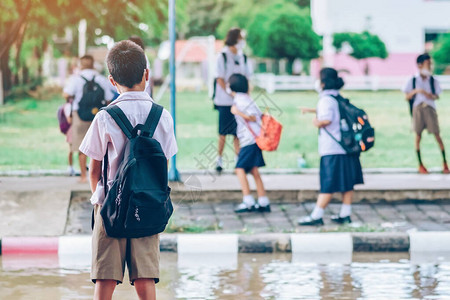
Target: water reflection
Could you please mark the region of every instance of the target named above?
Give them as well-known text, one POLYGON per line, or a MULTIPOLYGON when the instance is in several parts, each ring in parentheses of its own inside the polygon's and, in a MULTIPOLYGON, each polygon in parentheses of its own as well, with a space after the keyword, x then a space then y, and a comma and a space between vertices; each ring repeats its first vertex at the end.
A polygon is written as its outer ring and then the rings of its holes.
MULTIPOLYGON (((161 258, 161 282, 157 286, 159 299, 300 299, 450 299, 450 253, 414 255, 402 254, 357 254, 349 261, 346 255, 334 256, 288 255, 247 254, 233 255, 179 255, 162 253, 161 258)), ((53 256, 34 257, 28 256, 2 256, 1 260, 0 279, 0 299, 91 299, 93 290, 85 260, 78 258, 72 265, 66 256, 62 261, 63 265, 53 256)), ((115 299, 137 299, 133 288, 127 284, 118 286, 115 299)))

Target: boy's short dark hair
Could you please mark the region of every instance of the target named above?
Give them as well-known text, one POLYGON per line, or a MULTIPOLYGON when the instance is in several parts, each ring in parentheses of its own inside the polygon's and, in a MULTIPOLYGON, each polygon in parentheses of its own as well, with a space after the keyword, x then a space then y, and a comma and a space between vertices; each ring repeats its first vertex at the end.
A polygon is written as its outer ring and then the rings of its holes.
POLYGON ((141 83, 146 66, 146 59, 143 50, 135 43, 128 40, 117 42, 107 55, 107 65, 110 73, 113 78, 118 84, 131 88, 135 85, 141 83))
POLYGON ((83 68, 85 68, 92 69, 94 66, 94 60, 93 56, 89 55, 85 55, 80 58, 80 63, 83 68))
POLYGON ((239 28, 231 28, 228 32, 225 41, 225 45, 228 46, 233 46, 237 44, 239 39, 242 38, 241 33, 241 29, 239 28))
POLYGON ((145 52, 145 48, 143 40, 138 36, 134 35, 129 37, 129 40, 135 43, 141 47, 143 51, 144 50, 145 52))
POLYGON ((431 59, 430 55, 428 53, 424 53, 420 55, 419 55, 416 60, 417 64, 422 64, 426 61, 431 59))
POLYGON ((229 81, 230 88, 233 92, 240 93, 248 93, 249 87, 248 81, 246 77, 244 75, 240 74, 234 74, 230 76, 229 81))

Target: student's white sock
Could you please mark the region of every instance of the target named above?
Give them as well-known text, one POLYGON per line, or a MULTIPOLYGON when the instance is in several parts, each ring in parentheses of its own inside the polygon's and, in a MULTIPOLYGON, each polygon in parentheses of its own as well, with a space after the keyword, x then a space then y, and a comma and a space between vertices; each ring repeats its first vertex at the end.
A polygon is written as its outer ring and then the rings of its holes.
POLYGON ((351 205, 347 204, 342 204, 339 216, 342 218, 346 217, 351 215, 351 205))
POLYGON ((217 156, 217 160, 216 161, 217 165, 222 167, 223 165, 223 161, 222 156, 217 156))
POLYGON ((264 207, 270 204, 269 198, 266 196, 261 196, 263 197, 258 197, 258 204, 262 207, 264 207))
POLYGON ((316 205, 312 213, 311 214, 311 218, 315 219, 313 220, 321 219, 323 217, 324 213, 324 209, 321 208, 316 205))
POLYGON ((243 201, 249 208, 255 205, 255 200, 253 196, 251 195, 247 195, 243 197, 243 201))

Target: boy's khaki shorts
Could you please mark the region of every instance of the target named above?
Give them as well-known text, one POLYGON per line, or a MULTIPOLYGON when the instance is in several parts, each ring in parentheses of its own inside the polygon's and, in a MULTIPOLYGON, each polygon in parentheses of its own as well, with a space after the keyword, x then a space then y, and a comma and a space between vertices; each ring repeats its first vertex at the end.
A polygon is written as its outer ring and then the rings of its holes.
POLYGON ((81 120, 79 116, 77 111, 73 111, 72 114, 72 120, 71 129, 72 139, 71 150, 74 152, 79 152, 79 148, 92 122, 89 122, 81 120))
POLYGON ((421 103, 413 108, 413 124, 414 130, 416 134, 421 135, 424 130, 427 129, 429 133, 434 134, 439 134, 440 130, 439 125, 437 113, 435 109, 425 103, 421 103))
POLYGON ((94 205, 94 211, 95 221, 94 225, 92 243, 92 262, 91 279, 94 283, 98 279, 106 279, 115 280, 119 283, 123 283, 124 271, 126 262, 131 285, 137 279, 149 278, 155 280, 155 283, 159 282, 159 261, 160 257, 159 238, 159 234, 147 237, 127 239, 128 238, 111 238, 107 236, 105 230, 100 212, 101 205, 94 205))

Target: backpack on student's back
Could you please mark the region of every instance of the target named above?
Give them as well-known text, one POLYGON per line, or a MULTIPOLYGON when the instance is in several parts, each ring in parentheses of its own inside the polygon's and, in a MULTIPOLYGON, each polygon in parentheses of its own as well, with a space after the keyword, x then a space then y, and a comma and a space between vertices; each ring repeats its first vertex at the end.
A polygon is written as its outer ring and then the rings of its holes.
MULTIPOLYGON (((217 81, 218 78, 214 78, 213 87, 213 91, 212 100, 214 101, 216 95, 217 81)), ((227 61, 227 56, 225 52, 223 52, 221 53, 224 61, 224 69, 226 73, 227 61)), ((243 55, 244 59, 244 63, 246 66, 247 62, 247 57, 244 53, 243 55)), ((214 107, 215 109, 215 106, 214 107)))
MULTIPOLYGON (((409 107, 410 115, 412 116, 414 104, 415 98, 416 97, 415 95, 408 101, 409 103, 409 107)), ((430 76, 430 85, 433 96, 435 93, 435 80, 433 76, 430 76)), ((415 75, 412 79, 412 88, 413 90, 416 89, 416 79, 415 75)))
POLYGON ((104 108, 112 117, 128 139, 125 149, 123 160, 120 164, 110 190, 108 192, 107 178, 108 152, 105 156, 103 170, 103 182, 105 189, 105 200, 100 212, 102 217, 107 235, 116 238, 137 238, 154 235, 164 231, 173 210, 168 183, 167 160, 159 142, 153 136, 163 110, 161 106, 153 103, 151 110, 145 124, 139 124, 133 128, 131 124, 121 109, 115 105, 104 108))
POLYGON ((64 108, 66 104, 64 104, 59 107, 58 108, 57 113, 57 117, 61 133, 66 134, 70 128, 71 124, 68 121, 65 114, 64 109, 64 108))
POLYGON ((256 143, 261 150, 266 151, 275 151, 278 147, 280 141, 282 130, 282 124, 275 119, 272 115, 266 113, 261 116, 261 123, 260 134, 257 136, 253 130, 248 122, 246 121, 248 128, 252 134, 255 138, 256 143))
POLYGON ((81 99, 79 103, 78 114, 81 120, 86 121, 92 121, 97 113, 102 107, 106 106, 106 101, 104 97, 105 92, 101 86, 95 81, 95 75, 91 81, 82 76, 81 77, 85 82, 83 89, 83 93, 81 99))
POLYGON ((328 130, 324 130, 338 143, 339 143, 348 154, 354 154, 367 151, 374 146, 375 138, 375 129, 369 124, 368 116, 365 111, 351 104, 349 100, 339 95, 337 96, 332 96, 338 103, 340 115, 340 125, 341 139, 339 142, 328 130))

